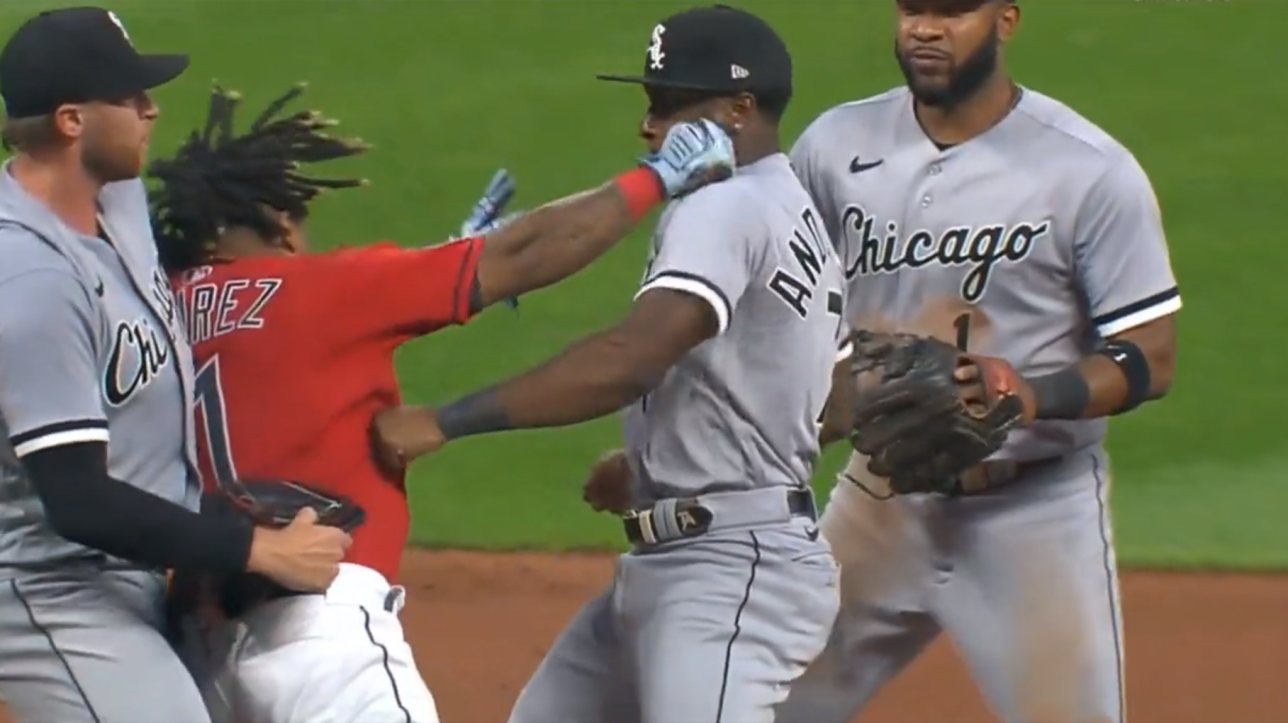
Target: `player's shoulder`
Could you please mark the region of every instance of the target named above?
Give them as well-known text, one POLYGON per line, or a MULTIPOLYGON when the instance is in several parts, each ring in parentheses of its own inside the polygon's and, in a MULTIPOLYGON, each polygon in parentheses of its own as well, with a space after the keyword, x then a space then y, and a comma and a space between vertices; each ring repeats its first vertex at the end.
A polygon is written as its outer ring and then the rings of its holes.
POLYGON ((323 251, 285 255, 253 257, 239 260, 222 268, 224 273, 246 276, 300 276, 321 275, 350 268, 367 260, 381 258, 404 250, 392 242, 382 241, 364 245, 342 245, 323 251))
POLYGON ((399 264, 417 254, 429 254, 439 256, 452 253, 460 248, 462 244, 477 242, 480 239, 453 239, 439 244, 415 247, 406 247, 392 241, 378 241, 370 244, 341 246, 330 250, 307 256, 309 268, 321 270, 334 270, 342 272, 359 268, 384 267, 390 264, 399 264))
POLYGON ((782 196, 789 192, 783 183, 792 184, 804 197, 805 191, 791 171, 785 155, 771 160, 782 161, 783 173, 739 172, 729 179, 705 186, 669 204, 660 218, 657 227, 657 235, 663 238, 676 234, 688 236, 697 228, 705 234, 718 233, 727 237, 749 237, 758 235, 757 231, 767 226, 769 217, 782 202, 782 196))
POLYGON ((281 280, 289 278, 323 276, 322 268, 328 265, 329 253, 313 254, 267 255, 245 257, 205 264, 171 275, 171 284, 175 289, 180 290, 198 286, 218 286, 230 283, 245 285, 269 279, 281 280))
POLYGON ((749 212, 748 203, 755 198, 758 183, 752 177, 741 174, 736 174, 731 178, 704 186, 668 204, 663 214, 670 218, 719 218, 723 221, 749 212))
POLYGON ((889 121, 905 111, 911 102, 909 90, 904 86, 898 86, 878 94, 834 105, 821 113, 809 123, 798 139, 797 144, 826 144, 830 139, 855 133, 866 129, 886 127, 880 124, 884 121, 889 121))
POLYGON ((65 254, 32 230, 20 225, 0 223, 0 258, 5 259, 0 265, 0 283, 37 271, 55 272, 72 276, 77 276, 76 267, 65 254))
POLYGON ((1028 88, 1024 88, 1024 95, 1015 109, 1032 124, 1048 152, 1096 168, 1104 169, 1134 156, 1122 143, 1101 127, 1068 105, 1050 96, 1028 88))
POLYGON ((342 245, 324 252, 313 254, 305 257, 318 264, 343 263, 359 259, 385 256, 403 251, 403 247, 391 241, 378 241, 373 243, 360 245, 342 245))

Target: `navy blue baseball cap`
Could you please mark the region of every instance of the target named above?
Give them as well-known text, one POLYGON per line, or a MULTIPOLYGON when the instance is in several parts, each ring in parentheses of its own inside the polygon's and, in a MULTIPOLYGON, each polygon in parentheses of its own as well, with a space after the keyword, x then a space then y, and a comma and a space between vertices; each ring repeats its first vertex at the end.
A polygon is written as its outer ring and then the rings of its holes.
POLYGON ((0 52, 0 96, 3 100, 7 117, 15 119, 50 114, 63 104, 125 99, 164 84, 178 77, 189 65, 189 56, 177 54, 140 54, 134 47, 122 23, 113 12, 97 7, 76 7, 43 12, 28 20, 14 32, 0 52))
POLYGON ((715 5, 689 9, 663 20, 654 27, 645 53, 643 73, 639 75, 597 75, 602 80, 723 93, 792 93, 792 60, 784 41, 766 21, 747 11, 725 5, 715 5))

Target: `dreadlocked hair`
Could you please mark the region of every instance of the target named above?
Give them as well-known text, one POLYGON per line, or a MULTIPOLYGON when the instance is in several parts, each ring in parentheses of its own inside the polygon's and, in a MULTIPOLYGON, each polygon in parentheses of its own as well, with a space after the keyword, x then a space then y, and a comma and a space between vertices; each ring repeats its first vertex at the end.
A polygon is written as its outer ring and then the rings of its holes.
POLYGON ((267 240, 279 239, 285 230, 272 211, 285 212, 293 221, 307 218, 309 203, 325 190, 367 185, 364 179, 317 179, 298 174, 300 165, 359 155, 370 148, 360 140, 329 137, 323 130, 338 124, 315 111, 302 111, 278 118, 285 107, 303 93, 307 84, 300 83, 266 107, 244 135, 235 135, 233 125, 241 95, 216 86, 212 91, 209 112, 204 128, 191 134, 172 159, 157 159, 149 165, 148 176, 160 183, 148 194, 155 237, 162 266, 171 274, 209 262, 219 238, 230 228, 245 227, 267 240))

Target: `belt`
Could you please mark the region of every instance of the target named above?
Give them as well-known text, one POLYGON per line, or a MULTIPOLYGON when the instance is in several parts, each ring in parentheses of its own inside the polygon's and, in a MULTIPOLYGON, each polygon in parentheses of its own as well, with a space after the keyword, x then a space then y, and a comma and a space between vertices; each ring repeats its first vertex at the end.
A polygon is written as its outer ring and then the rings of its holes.
POLYGON ((802 517, 817 519, 817 511, 812 490, 775 488, 733 493, 718 493, 698 497, 662 499, 649 508, 628 511, 623 517, 624 534, 633 545, 656 545, 681 539, 699 537, 717 528, 785 522, 793 518, 802 517))
POLYGON ((983 462, 967 470, 957 477, 954 487, 946 494, 958 497, 976 495, 1006 487, 1044 468, 1054 466, 1066 460, 1066 455, 1027 461, 1005 460, 992 460, 983 462))

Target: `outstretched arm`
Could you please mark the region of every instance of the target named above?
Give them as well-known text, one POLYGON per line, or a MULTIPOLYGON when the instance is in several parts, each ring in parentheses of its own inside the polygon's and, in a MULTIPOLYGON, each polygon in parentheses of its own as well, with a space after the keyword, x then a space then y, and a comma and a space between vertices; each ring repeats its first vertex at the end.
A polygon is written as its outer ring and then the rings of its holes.
POLYGON ((656 289, 643 294, 623 322, 581 340, 545 364, 491 388, 460 399, 438 411, 438 423, 448 439, 508 429, 523 429, 570 425, 594 419, 622 409, 648 393, 684 354, 718 332, 716 317, 710 306, 697 296, 668 289, 656 289))
POLYGON ((512 223, 488 234, 480 254, 471 311, 477 312, 500 301, 551 285, 581 270, 626 236, 642 217, 666 198, 666 191, 658 177, 650 168, 642 167, 622 174, 599 188, 552 202, 519 217, 512 223))
MULTIPOLYGON (((731 175, 735 162, 731 139, 715 124, 704 120, 673 125, 660 151, 644 161, 641 167, 627 172, 599 188, 552 202, 478 236, 472 236, 425 248, 405 251, 389 243, 319 256, 331 281, 317 286, 328 301, 324 323, 346 338, 387 337, 397 344, 451 324, 464 323, 487 306, 554 283, 582 269, 620 240, 649 210, 667 198, 676 198, 731 175), (361 305, 351 303, 356 297, 367 301, 361 305), (333 312, 338 302, 343 312, 333 312)), ((469 234, 492 226, 513 189, 503 172, 492 183, 463 228, 469 234)))
POLYGON ((584 268, 618 242, 654 207, 668 198, 677 198, 704 184, 728 177, 734 165, 732 143, 716 124, 706 120, 672 126, 659 152, 646 160, 641 167, 627 172, 599 188, 549 203, 486 235, 478 265, 477 283, 472 303, 479 310, 497 302, 556 283, 584 268))
POLYGON ((399 469, 414 457, 433 452, 452 439, 500 431, 571 425, 604 416, 625 407, 645 395, 686 352, 719 332, 719 319, 709 303, 697 296, 668 288, 657 288, 644 291, 625 320, 610 328, 588 336, 544 364, 494 386, 466 396, 438 410, 421 406, 405 406, 383 411, 372 425, 381 461, 391 469, 399 469))

